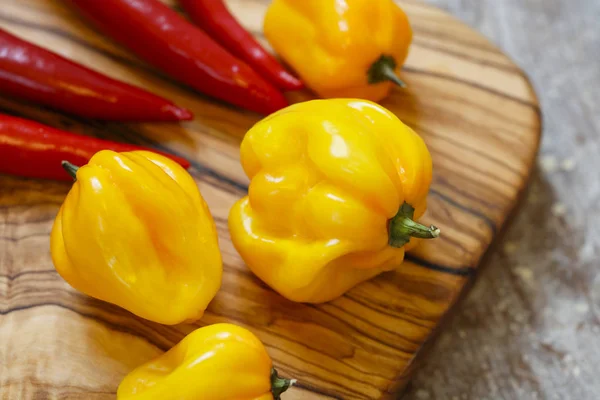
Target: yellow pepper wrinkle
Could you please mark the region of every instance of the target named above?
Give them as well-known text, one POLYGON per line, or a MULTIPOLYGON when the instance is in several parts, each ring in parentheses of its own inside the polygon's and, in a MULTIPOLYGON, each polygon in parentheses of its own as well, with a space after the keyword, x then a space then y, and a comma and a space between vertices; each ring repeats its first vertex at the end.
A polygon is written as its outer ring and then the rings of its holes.
POLYGON ((71 167, 76 173, 76 179, 55 220, 51 235, 51 251, 54 264, 60 275, 73 287, 91 296, 120 306, 143 318, 165 324, 173 324, 199 319, 219 288, 222 274, 222 264, 214 221, 192 177, 179 165, 167 158, 150 152, 139 151, 124 153, 101 151, 92 157, 89 163, 81 168, 71 167))
POLYGON ((390 91, 393 83, 403 86, 397 75, 407 56, 412 39, 412 31, 407 16, 393 0, 274 0, 268 10, 264 22, 264 33, 273 48, 302 78, 319 96, 326 98, 359 98, 375 101, 383 99, 390 91))
POLYGON ((421 138, 389 111, 369 101, 349 99, 317 100, 293 105, 270 116, 255 125, 246 135, 241 146, 241 162, 250 180, 249 194, 234 205, 229 215, 229 227, 233 244, 249 267, 257 276, 285 297, 294 301, 319 303, 334 299, 355 285, 402 264, 405 250, 417 244, 414 237, 433 238, 440 234, 436 227, 427 228, 413 221, 424 213, 432 171, 430 154, 421 138))
POLYGON ((293 383, 289 380, 280 378, 272 367, 271 360, 262 343, 249 331, 235 325, 222 323, 199 328, 188 335, 179 343, 161 356, 137 368, 125 377, 119 386, 117 393, 118 400, 239 400, 278 400, 280 395, 293 383))

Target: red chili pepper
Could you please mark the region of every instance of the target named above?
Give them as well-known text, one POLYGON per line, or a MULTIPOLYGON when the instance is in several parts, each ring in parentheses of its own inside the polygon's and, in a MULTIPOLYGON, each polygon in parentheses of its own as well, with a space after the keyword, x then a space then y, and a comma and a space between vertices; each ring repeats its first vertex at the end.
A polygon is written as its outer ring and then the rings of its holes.
POLYGON ((222 0, 179 0, 182 6, 192 20, 233 54, 246 62, 262 75, 277 86, 285 90, 297 90, 303 88, 303 83, 283 68, 276 59, 259 44, 250 33, 245 30, 230 12, 222 0))
POLYGON ((175 78, 204 93, 259 113, 268 114, 287 106, 287 101, 278 89, 265 80, 242 61, 236 58, 214 41, 204 32, 158 0, 70 0, 83 14, 96 24, 100 30, 118 42, 126 46, 140 57, 175 78))
POLYGON ((121 152, 140 150, 152 151, 169 157, 187 169, 191 165, 188 161, 182 158, 143 147, 119 143, 76 134, 60 130, 28 120, 6 115, 0 113, 0 173, 9 174, 26 177, 72 181, 71 176, 61 167, 61 161, 66 160, 77 165, 85 165, 96 152, 106 149, 121 152))
POLYGON ((19 38, 5 31, 0 28, 0 92, 22 99, 87 118, 117 121, 139 122, 144 121, 168 121, 189 120, 194 117, 188 110, 178 107, 171 102, 146 91, 110 78, 19 38))

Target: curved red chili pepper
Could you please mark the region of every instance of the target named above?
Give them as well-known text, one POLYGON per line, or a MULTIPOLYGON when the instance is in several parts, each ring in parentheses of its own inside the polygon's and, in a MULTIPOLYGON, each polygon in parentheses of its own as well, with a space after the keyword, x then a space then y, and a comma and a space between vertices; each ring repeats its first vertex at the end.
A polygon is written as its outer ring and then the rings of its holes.
POLYGON ((193 114, 187 110, 176 106, 171 102, 139 88, 117 81, 21 39, 5 31, 0 28, 0 93, 6 93, 14 97, 30 101, 83 117, 106 120, 135 122, 150 121, 166 121, 189 120, 193 118, 193 114))
POLYGON ((7 115, 0 114, 0 173, 15 175, 25 177, 72 181, 71 176, 61 167, 61 162, 65 160, 80 166, 88 163, 89 159, 97 152, 105 149, 120 152, 139 150, 146 150, 161 154, 172 159, 187 169, 191 165, 188 161, 182 158, 154 150, 138 146, 114 142, 68 132, 57 129, 32 121, 7 115))
POLYGON ((242 61, 236 58, 214 41, 204 32, 158 0, 69 0, 103 32, 130 49, 143 59, 180 81, 189 85, 199 91, 241 107, 264 114, 268 114, 287 106, 287 101, 278 89, 265 80, 242 61))
POLYGON ((278 61, 258 43, 250 33, 245 30, 230 12, 222 0, 179 0, 183 8, 189 15, 190 19, 236 56, 245 61, 263 76, 279 87, 285 90, 297 90, 302 88, 303 84, 300 80, 284 69, 278 61))

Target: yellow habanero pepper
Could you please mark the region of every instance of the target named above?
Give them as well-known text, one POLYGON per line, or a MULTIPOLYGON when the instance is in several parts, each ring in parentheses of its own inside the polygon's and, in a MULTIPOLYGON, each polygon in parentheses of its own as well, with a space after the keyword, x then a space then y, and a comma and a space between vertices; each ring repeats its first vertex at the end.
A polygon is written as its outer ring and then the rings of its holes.
POLYGON ((404 86, 397 75, 407 56, 412 39, 412 31, 407 16, 393 0, 274 0, 267 12, 264 23, 264 33, 273 48, 286 62, 292 66, 310 88, 323 98, 359 98, 375 101, 383 99, 389 92, 393 83, 404 86))
POLYGON ((234 245, 251 270, 260 278, 285 297, 293 301, 318 303, 334 299, 358 283, 399 266, 403 261, 405 248, 415 244, 411 237, 430 238, 439 236, 438 228, 422 226, 412 220, 424 214, 432 170, 432 162, 427 147, 419 136, 390 112, 372 102, 352 99, 313 100, 293 105, 262 120, 247 133, 241 145, 241 159, 244 170, 251 179, 249 195, 234 204, 229 217, 229 228, 234 245))
POLYGON ((62 164, 76 179, 55 220, 51 235, 51 255, 57 271, 70 285, 88 295, 120 306, 143 318, 165 324, 173 324, 199 319, 220 287, 222 264, 214 221, 192 177, 180 165, 165 157, 151 152, 141 151, 120 153, 104 150, 94 155, 86 166, 78 168, 66 162, 62 164))
POLYGON ((293 380, 279 378, 277 373, 265 348, 258 338, 249 331, 236 325, 221 323, 200 328, 187 335, 183 340, 163 355, 137 368, 125 377, 119 386, 117 393, 117 400, 274 400, 279 400, 281 394, 293 384, 293 380))

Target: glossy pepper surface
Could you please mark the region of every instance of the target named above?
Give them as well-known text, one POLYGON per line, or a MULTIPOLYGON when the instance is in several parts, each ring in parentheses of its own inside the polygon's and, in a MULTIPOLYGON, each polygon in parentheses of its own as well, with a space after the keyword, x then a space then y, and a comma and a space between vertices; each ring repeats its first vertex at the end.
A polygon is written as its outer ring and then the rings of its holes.
POLYGON ((264 23, 264 34, 274 49, 299 75, 309 87, 322 97, 329 98, 358 98, 376 101, 383 99, 389 92, 393 84, 404 85, 398 78, 398 73, 407 56, 412 37, 412 32, 407 16, 393 0, 274 0, 267 12, 264 23))
POLYGON ((117 391, 117 400, 278 400, 280 394, 288 388, 292 382, 286 379, 279 378, 273 369, 271 360, 265 348, 256 336, 249 331, 236 325, 222 323, 199 328, 188 335, 179 343, 163 355, 137 368, 124 378, 117 391))
MULTIPOLYGON (((119 152, 127 152, 137 150, 144 150, 158 152, 138 146, 110 141, 64 131, 57 129, 32 121, 3 114, 0 114, 0 173, 9 174, 24 177, 72 181, 72 177, 61 167, 61 162, 67 159, 77 165, 86 164, 94 154, 101 150, 111 150, 119 152)), ((189 161, 176 156, 164 154, 187 169, 190 165, 189 161)))
POLYGON ((302 82, 284 69, 278 61, 257 42, 254 38, 235 18, 228 9, 223 0, 179 0, 182 6, 193 21, 233 54, 246 62, 264 77, 278 87, 285 90, 297 90, 303 87, 302 82))
POLYGON ((149 152, 139 151, 120 153, 105 150, 94 155, 88 164, 78 169, 67 163, 66 168, 76 173, 76 179, 55 220, 51 235, 51 255, 57 271, 70 285, 88 295, 120 306, 143 318, 165 324, 175 324, 199 319, 219 288, 222 274, 222 264, 214 221, 192 177, 180 166, 168 158, 149 152))
POLYGON ((313 100, 293 105, 257 123, 246 135, 241 146, 241 159, 244 170, 251 180, 249 194, 234 205, 229 215, 229 228, 234 245, 251 270, 275 290, 293 301, 318 303, 334 299, 358 283, 399 266, 403 261, 405 250, 416 244, 414 237, 433 238, 439 235, 439 229, 421 225, 413 221, 425 212, 427 195, 432 175, 432 162, 427 147, 419 136, 390 112, 372 102, 349 99, 313 100))
POLYGON ((69 1, 104 33, 131 50, 141 58, 182 82, 201 92, 249 110, 261 113, 268 114, 284 107, 288 104, 282 93, 242 61, 236 58, 213 40, 205 33, 176 12, 158 0, 71 0, 69 1))
POLYGON ((172 102, 141 89, 125 83, 117 81, 65 58, 19 38, 0 28, 0 92, 17 98, 29 101, 83 117, 103 120, 137 122, 146 121, 166 121, 189 120, 194 117, 190 111, 176 106, 172 102))

